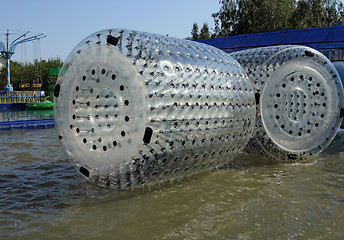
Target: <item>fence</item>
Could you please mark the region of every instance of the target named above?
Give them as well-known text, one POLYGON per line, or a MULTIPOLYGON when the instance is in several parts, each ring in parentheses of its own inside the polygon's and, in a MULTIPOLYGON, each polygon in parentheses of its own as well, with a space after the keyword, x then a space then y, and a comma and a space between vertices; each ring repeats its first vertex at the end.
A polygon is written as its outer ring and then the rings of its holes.
POLYGON ((40 101, 40 95, 39 91, 18 91, 16 92, 4 93, 0 93, 0 104, 16 103, 38 102, 40 101))

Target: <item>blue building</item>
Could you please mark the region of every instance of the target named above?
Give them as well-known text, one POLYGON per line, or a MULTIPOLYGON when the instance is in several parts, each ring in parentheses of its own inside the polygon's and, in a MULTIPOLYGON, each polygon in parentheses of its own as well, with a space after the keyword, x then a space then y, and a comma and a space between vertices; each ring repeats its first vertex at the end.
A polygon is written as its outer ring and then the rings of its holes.
POLYGON ((210 39, 200 40, 198 41, 221 49, 229 53, 250 48, 261 47, 276 45, 302 45, 311 47, 321 52, 332 61, 344 61, 344 25, 338 25, 333 27, 315 28, 279 31, 254 34, 249 34, 229 37, 210 39))

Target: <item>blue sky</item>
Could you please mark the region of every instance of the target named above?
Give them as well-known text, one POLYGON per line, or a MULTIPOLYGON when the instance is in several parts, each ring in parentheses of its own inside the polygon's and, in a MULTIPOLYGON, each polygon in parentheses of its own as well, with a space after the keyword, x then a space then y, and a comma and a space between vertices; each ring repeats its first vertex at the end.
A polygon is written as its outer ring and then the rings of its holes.
POLYGON ((211 29, 215 26, 211 15, 219 10, 220 6, 218 0, 119 0, 58 0, 54 1, 46 0, 0 0, 1 11, 0 14, 0 39, 4 42, 6 29, 10 29, 14 33, 18 34, 17 30, 23 31, 28 30, 32 33, 44 33, 47 37, 39 41, 39 44, 30 42, 22 46, 18 45, 12 59, 16 61, 31 61, 36 57, 44 59, 60 57, 64 60, 75 46, 85 37, 99 30, 110 28, 123 28, 142 31, 181 38, 185 38, 191 35, 192 24, 196 22, 201 27, 205 21, 211 29))

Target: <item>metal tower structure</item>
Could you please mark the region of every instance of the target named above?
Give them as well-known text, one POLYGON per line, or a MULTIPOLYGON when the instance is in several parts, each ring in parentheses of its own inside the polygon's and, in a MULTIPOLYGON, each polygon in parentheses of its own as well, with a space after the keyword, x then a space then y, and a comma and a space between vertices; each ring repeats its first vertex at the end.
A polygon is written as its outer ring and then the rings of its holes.
POLYGON ((29 36, 28 37, 29 31, 21 35, 12 41, 10 41, 10 35, 11 35, 8 29, 7 29, 5 41, 5 44, 4 42, 0 40, 0 52, 4 57, 6 59, 7 79, 7 83, 4 88, 5 91, 13 91, 13 88, 10 83, 10 59, 14 53, 15 49, 17 45, 35 40, 39 40, 42 38, 47 37, 42 33, 37 35, 29 36))

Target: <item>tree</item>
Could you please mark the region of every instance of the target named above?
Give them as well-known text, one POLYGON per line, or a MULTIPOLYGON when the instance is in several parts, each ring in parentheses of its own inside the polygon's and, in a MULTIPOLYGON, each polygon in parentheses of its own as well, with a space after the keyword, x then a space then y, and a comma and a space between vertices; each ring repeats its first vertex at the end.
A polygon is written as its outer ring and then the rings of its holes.
POLYGON ((191 38, 186 38, 189 40, 210 39, 210 33, 209 28, 207 23, 204 23, 199 33, 199 28, 197 23, 194 23, 193 26, 191 33, 191 38))
POLYGON ((208 39, 210 38, 210 34, 208 24, 206 23, 204 23, 200 32, 199 39, 208 39))
POLYGON ((222 0, 220 3, 220 11, 212 15, 215 23, 215 34, 218 36, 227 36, 251 33, 256 33, 288 29, 290 28, 288 20, 289 20, 295 8, 296 2, 295 0, 278 0, 280 1, 272 0, 222 0))
POLYGON ((263 0, 219 0, 220 8, 219 12, 212 14, 215 23, 214 36, 221 37, 244 34, 266 32, 293 29, 322 27, 335 25, 340 20, 341 14, 344 10, 342 3, 336 0, 263 0))
POLYGON ((307 28, 311 28, 331 26, 335 25, 341 18, 341 14, 343 14, 343 3, 336 0, 328 1, 330 0, 299 0, 297 3, 297 7, 292 16, 290 20, 293 29, 307 28))
MULTIPOLYGON (((54 66, 61 66, 64 64, 60 58, 55 58, 57 59, 39 60, 41 61, 35 60, 31 63, 22 63, 14 61, 11 61, 11 84, 15 90, 21 90, 20 85, 23 83, 29 83, 32 85, 33 82, 37 83, 39 82, 43 84, 41 90, 48 91, 48 84, 50 80, 49 75, 49 67, 54 66)), ((5 65, 0 71, 0 89, 3 89, 7 81, 7 71, 5 65)), ((33 90, 31 89, 25 89, 28 90, 33 90)))
POLYGON ((194 22, 193 27, 191 32, 192 40, 198 40, 199 38, 199 30, 198 25, 199 24, 195 23, 194 22))

